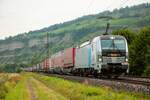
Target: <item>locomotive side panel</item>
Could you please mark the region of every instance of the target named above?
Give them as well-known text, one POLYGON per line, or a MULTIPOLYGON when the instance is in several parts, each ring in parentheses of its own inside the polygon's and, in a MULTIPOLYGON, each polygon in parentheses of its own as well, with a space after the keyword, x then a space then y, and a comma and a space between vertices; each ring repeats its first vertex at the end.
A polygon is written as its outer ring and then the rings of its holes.
POLYGON ((75 62, 75 68, 87 68, 91 67, 91 45, 89 44, 87 45, 86 45, 82 47, 76 49, 75 62))

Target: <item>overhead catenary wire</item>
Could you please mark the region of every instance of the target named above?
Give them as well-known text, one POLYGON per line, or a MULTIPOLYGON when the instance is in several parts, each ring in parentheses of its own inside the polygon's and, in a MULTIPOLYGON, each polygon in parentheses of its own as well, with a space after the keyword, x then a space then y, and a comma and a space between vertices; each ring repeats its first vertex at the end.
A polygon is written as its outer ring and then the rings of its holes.
MULTIPOLYGON (((122 0, 121 4, 117 6, 121 6, 120 7, 122 6, 130 0, 122 0)), ((114 3, 113 1, 109 6, 106 7, 107 12, 108 11, 114 3)))
MULTIPOLYGON (((90 0, 86 8, 85 9, 84 13, 87 12, 88 12, 88 11, 91 7, 93 4, 95 0, 91 0, 91 2, 90 0)), ((86 15, 86 14, 85 13, 85 15, 86 15)))
MULTIPOLYGON (((117 19, 111 16, 106 16, 108 19, 107 26, 105 34, 109 33, 108 32, 108 31, 110 24, 110 20, 115 19, 117 19)), ((118 6, 122 6, 128 1, 130 0, 128 0, 123 0, 121 4, 118 6)), ((105 9, 108 11, 112 4, 110 5, 105 9)), ((100 16, 99 18, 101 18, 100 16)))
MULTIPOLYGON (((43 48, 40 53, 37 54, 40 54, 36 57, 38 58, 42 57, 40 56, 43 55, 45 53, 47 55, 46 58, 50 58, 48 57, 50 56, 49 51, 49 33, 47 33, 46 36, 46 44, 43 48)), ((41 59, 44 60, 45 58, 41 59)), ((34 56, 33 54, 32 58, 34 56)))

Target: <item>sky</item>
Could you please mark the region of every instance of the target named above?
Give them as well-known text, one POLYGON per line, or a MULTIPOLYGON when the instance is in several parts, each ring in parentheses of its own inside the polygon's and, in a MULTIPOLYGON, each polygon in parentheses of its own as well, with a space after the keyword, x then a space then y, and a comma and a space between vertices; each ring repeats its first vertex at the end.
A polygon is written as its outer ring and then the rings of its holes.
POLYGON ((75 19, 84 15, 95 14, 99 13, 103 11, 108 10, 112 11, 113 9, 118 8, 129 6, 137 5, 138 4, 150 2, 150 0, 0 0, 0 39, 3 39, 9 36, 12 36, 26 32, 44 28, 54 24, 60 23, 68 21, 75 19))

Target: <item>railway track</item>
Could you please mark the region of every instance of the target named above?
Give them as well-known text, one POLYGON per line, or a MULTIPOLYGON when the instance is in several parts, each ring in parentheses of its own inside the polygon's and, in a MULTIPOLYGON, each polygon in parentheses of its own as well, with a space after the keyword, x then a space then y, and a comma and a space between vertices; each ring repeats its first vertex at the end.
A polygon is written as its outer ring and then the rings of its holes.
POLYGON ((132 84, 136 84, 141 85, 150 86, 150 82, 144 81, 134 80, 122 78, 117 78, 119 79, 110 79, 110 80, 114 81, 127 83, 132 84))
POLYGON ((150 77, 141 77, 129 76, 122 76, 124 77, 120 77, 118 78, 130 80, 141 81, 146 82, 150 82, 150 77))
POLYGON ((121 77, 117 79, 120 81, 125 82, 126 82, 134 84, 138 84, 150 86, 150 79, 148 78, 141 78, 127 77, 121 77))
POLYGON ((85 84, 95 86, 106 86, 118 91, 122 91, 123 90, 131 92, 144 93, 142 94, 150 95, 150 84, 149 80, 145 81, 147 80, 141 81, 143 80, 138 80, 131 77, 131 78, 122 77, 117 79, 108 79, 104 78, 98 79, 100 78, 86 77, 76 76, 66 75, 50 74, 45 74, 44 72, 44 75, 57 77, 62 78, 68 80, 75 81, 85 84))

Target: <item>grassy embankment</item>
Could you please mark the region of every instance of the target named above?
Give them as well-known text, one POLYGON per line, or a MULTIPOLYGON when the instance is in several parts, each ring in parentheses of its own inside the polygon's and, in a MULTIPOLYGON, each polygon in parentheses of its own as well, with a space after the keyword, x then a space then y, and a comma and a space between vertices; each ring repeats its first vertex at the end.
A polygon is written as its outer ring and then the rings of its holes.
POLYGON ((22 77, 22 79, 13 90, 6 95, 6 100, 68 100, 65 97, 54 91, 41 82, 37 80, 31 75, 26 74, 22 74, 23 79, 22 77))
POLYGON ((9 91, 11 91, 16 85, 19 81, 20 79, 21 81, 21 76, 19 74, 11 73, 12 74, 8 73, 0 73, 0 100, 6 99, 5 98, 5 97, 9 91))
MULTIPOLYGON (((20 81, 16 84, 18 85, 10 85, 10 83, 7 83, 7 85, 5 85, 9 87, 8 91, 9 90, 5 95, 5 100, 149 100, 150 97, 139 94, 138 95, 125 92, 116 92, 111 89, 112 88, 106 87, 95 87, 84 84, 82 84, 75 82, 68 81, 60 78, 46 76, 38 74, 30 73, 23 73, 19 76, 20 80, 19 78, 20 81)), ((16 79, 11 79, 14 80, 16 79)))
POLYGON ((58 93, 62 94, 63 95, 71 100, 138 100, 136 99, 141 100, 149 100, 150 96, 146 96, 141 94, 137 94, 124 92, 117 92, 108 87, 95 87, 84 84, 76 83, 78 82, 73 82, 58 78, 54 77, 45 76, 37 74, 29 74, 32 76, 36 79, 42 82, 50 88, 58 93))

